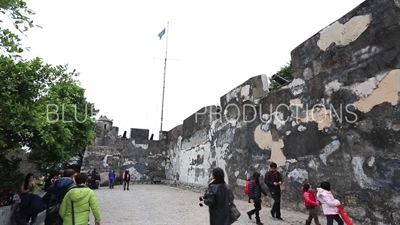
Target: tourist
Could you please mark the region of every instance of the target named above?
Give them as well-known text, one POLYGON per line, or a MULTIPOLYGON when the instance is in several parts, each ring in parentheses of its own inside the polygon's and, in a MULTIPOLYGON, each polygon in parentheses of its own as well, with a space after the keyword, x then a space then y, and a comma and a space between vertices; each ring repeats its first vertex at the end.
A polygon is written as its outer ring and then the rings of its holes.
POLYGON ((277 219, 282 220, 280 207, 281 199, 281 190, 280 186, 282 185, 282 178, 280 174, 277 170, 277 165, 276 163, 272 163, 271 162, 269 171, 265 174, 265 184, 267 185, 272 197, 274 201, 273 207, 272 208, 270 212, 272 217, 277 219))
POLYGON ((335 220, 338 224, 339 225, 344 225, 343 221, 339 215, 339 211, 338 206, 342 205, 341 204, 339 200, 335 199, 332 193, 331 192, 331 185, 329 182, 323 181, 325 182, 321 182, 320 186, 317 190, 317 198, 322 206, 323 212, 327 219, 327 225, 333 225, 333 221, 335 220))
POLYGON ((89 220, 89 214, 91 210, 95 219, 95 225, 100 225, 101 217, 98 201, 95 195, 94 191, 87 187, 86 184, 88 180, 88 176, 83 173, 80 174, 76 175, 75 179, 77 187, 70 190, 65 196, 62 202, 59 213, 63 221, 63 225, 69 225, 73 224, 80 225, 86 224, 89 220))
POLYGON ((131 179, 131 176, 128 169, 125 169, 127 170, 123 173, 122 178, 123 182, 123 186, 124 190, 129 190, 129 183, 131 179))
POLYGON ((269 199, 267 193, 262 187, 260 184, 259 177, 260 179, 260 173, 256 172, 254 172, 249 184, 250 185, 249 192, 249 203, 255 204, 254 205, 254 209, 246 213, 251 221, 251 216, 255 214, 256 222, 257 225, 263 225, 263 224, 260 219, 259 212, 261 209, 261 201, 262 203, 261 197, 261 193, 265 195, 267 200, 269 199))
POLYGON ((308 219, 306 221, 306 225, 311 225, 312 220, 313 218, 316 225, 320 225, 318 217, 317 205, 318 207, 319 203, 317 200, 315 195, 311 184, 307 183, 305 183, 302 188, 303 193, 303 197, 305 206, 309 213, 308 219))
POLYGON ((108 177, 109 179, 109 187, 110 189, 114 189, 115 175, 115 174, 114 170, 110 170, 108 177))
POLYGON ((205 205, 209 206, 210 225, 230 225, 230 219, 229 196, 229 191, 227 186, 224 180, 224 171, 220 168, 215 168, 212 172, 211 177, 211 181, 208 187, 206 194, 199 199, 204 202, 205 205))
MULTIPOLYGON (((29 201, 29 198, 25 198, 26 196, 24 195, 33 194, 36 186, 35 183, 34 176, 32 173, 28 173, 25 178, 24 182, 21 185, 20 189, 20 193, 21 203, 25 203, 25 199, 29 201)), ((36 224, 37 216, 37 214, 32 214, 29 212, 25 212, 25 210, 20 210, 20 213, 24 215, 27 222, 31 221, 30 225, 36 224)))

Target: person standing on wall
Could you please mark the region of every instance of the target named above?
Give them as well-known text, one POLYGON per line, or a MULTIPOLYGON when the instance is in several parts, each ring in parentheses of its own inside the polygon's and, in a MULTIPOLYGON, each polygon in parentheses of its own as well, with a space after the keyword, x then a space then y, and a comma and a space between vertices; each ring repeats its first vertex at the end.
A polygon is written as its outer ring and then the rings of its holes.
POLYGON ((128 169, 123 173, 122 178, 123 182, 124 190, 129 190, 129 183, 131 179, 131 176, 128 169))
POLYGON ((114 189, 115 175, 115 174, 114 170, 110 170, 109 175, 109 187, 110 189, 114 189))
POLYGON ((261 193, 265 195, 267 200, 269 199, 267 193, 262 187, 259 180, 260 176, 260 173, 256 172, 254 172, 253 177, 250 179, 249 202, 250 203, 254 204, 254 209, 246 213, 251 221, 251 217, 254 213, 255 214, 256 222, 257 225, 263 225, 263 224, 260 219, 259 212, 261 209, 261 201, 262 203, 261 197, 261 193))
POLYGON ((272 217, 281 220, 283 220, 281 216, 280 204, 281 200, 281 190, 280 186, 282 185, 282 179, 281 175, 277 170, 277 165, 276 163, 272 163, 271 162, 269 171, 265 174, 264 181, 268 188, 274 201, 273 207, 272 208, 270 212, 272 217))

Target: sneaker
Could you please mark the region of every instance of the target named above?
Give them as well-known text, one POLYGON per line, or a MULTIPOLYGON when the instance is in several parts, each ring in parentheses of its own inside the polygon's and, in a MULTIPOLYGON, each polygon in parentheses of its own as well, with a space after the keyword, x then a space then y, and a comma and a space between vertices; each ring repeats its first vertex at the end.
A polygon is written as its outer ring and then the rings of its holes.
POLYGON ((272 218, 275 218, 275 216, 273 212, 272 211, 271 209, 270 213, 272 218))
POLYGON ((284 220, 280 217, 276 217, 276 219, 280 220, 284 220))

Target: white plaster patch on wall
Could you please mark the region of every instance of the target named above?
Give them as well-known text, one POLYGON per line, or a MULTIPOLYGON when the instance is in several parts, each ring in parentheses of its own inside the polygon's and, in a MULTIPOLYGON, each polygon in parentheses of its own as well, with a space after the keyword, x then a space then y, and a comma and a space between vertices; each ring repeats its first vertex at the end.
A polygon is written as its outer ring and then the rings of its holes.
POLYGON ((237 179, 236 182, 238 186, 243 186, 244 188, 246 181, 246 180, 241 179, 237 179))
POLYGON ((324 51, 333 43, 340 46, 345 46, 349 44, 358 39, 358 38, 369 26, 371 21, 371 17, 368 13, 367 15, 362 15, 356 16, 352 18, 347 22, 345 24, 341 24, 337 21, 324 29, 320 33, 320 39, 316 42, 319 48, 324 51))
POLYGON ((269 91, 269 84, 267 76, 265 74, 261 74, 261 79, 263 87, 263 91, 269 91))
POLYGON ((133 146, 141 148, 145 150, 149 149, 148 148, 148 144, 137 144, 136 145, 135 140, 133 140, 132 143, 133 146))
MULTIPOLYGON (((229 145, 230 144, 226 143, 221 147, 216 147, 215 150, 216 153, 215 158, 216 166, 219 167, 224 170, 225 176, 225 177, 229 177, 228 176, 226 169, 226 154, 227 154, 229 150, 228 149, 229 145)), ((225 182, 229 183, 227 178, 225 182)), ((215 144, 214 146, 216 146, 215 144)))
POLYGON ((288 178, 292 179, 302 184, 307 180, 308 180, 308 172, 306 170, 297 168, 288 173, 288 178))
POLYGON ((134 164, 134 162, 129 160, 125 159, 125 163, 124 161, 123 165, 129 165, 134 164))
POLYGON ((375 182, 365 174, 362 166, 364 162, 364 160, 362 157, 356 156, 352 158, 352 164, 355 176, 356 179, 359 185, 363 188, 370 188, 374 189, 378 186, 374 184, 375 182))
POLYGON ((322 160, 325 165, 327 165, 327 160, 328 156, 332 154, 334 152, 338 150, 340 146, 340 142, 337 140, 335 140, 333 141, 327 145, 322 149, 323 153, 319 156, 321 160, 322 160))
POLYGON ((215 128, 218 121, 219 120, 215 120, 211 122, 209 133, 209 141, 211 141, 213 137, 215 132, 215 128))
POLYGON ((283 140, 279 139, 278 141, 274 141, 272 140, 272 136, 270 131, 266 132, 261 129, 261 125, 259 125, 255 128, 254 135, 254 139, 258 146, 262 149, 267 150, 271 150, 271 158, 270 160, 274 162, 279 166, 285 165, 286 159, 282 151, 282 149, 284 146, 283 140))
POLYGON ((191 147, 201 145, 209 141, 208 134, 207 136, 208 131, 204 129, 196 131, 189 139, 184 139, 182 140, 181 149, 183 150, 193 148, 191 147))
POLYGON ((177 140, 176 147, 179 151, 182 147, 182 138, 183 140, 182 136, 179 136, 177 140))
POLYGON ((238 96, 241 90, 241 89, 242 88, 238 87, 234 89, 233 90, 226 94, 226 102, 228 103, 233 99, 235 98, 238 102, 238 96))
POLYGON ((284 114, 278 111, 275 111, 273 115, 274 121, 273 119, 273 124, 275 125, 278 130, 282 129, 286 123, 289 118, 284 118, 284 114))
POLYGON ((147 176, 140 173, 133 167, 129 167, 128 170, 131 175, 131 180, 139 180, 143 177, 147 177, 147 176))
POLYGON ((400 84, 400 69, 396 69, 389 72, 381 81, 376 89, 368 96, 354 103, 357 109, 365 113, 370 111, 374 106, 381 104, 385 102, 391 103, 392 107, 393 106, 397 105, 399 100, 400 84))
POLYGON ((370 78, 364 82, 355 84, 351 86, 350 85, 350 90, 354 93, 361 98, 364 98, 371 94, 377 86, 378 84, 378 82, 375 77, 372 77, 370 78))
POLYGON ((335 80, 325 85, 325 93, 328 95, 330 95, 335 92, 339 90, 340 90, 340 89, 342 85, 343 84, 338 81, 339 80, 335 80))
POLYGON ((354 64, 361 63, 359 62, 370 58, 371 58, 379 53, 380 53, 381 48, 380 50, 377 46, 367 46, 357 51, 352 54, 352 63, 354 64))
POLYGON ((250 90, 251 86, 250 85, 246 85, 242 87, 241 88, 241 97, 243 97, 243 101, 250 100, 251 98, 250 94, 250 90))
POLYGON ((103 160, 103 166, 105 167, 109 167, 108 162, 107 164, 108 157, 112 157, 112 155, 106 155, 103 160))
POLYGON ((179 181, 190 183, 202 185, 206 185, 208 184, 211 165, 213 161, 210 157, 211 151, 210 153, 211 144, 212 143, 208 142, 203 145, 194 147, 183 151, 178 151, 177 154, 179 154, 178 162, 174 166, 179 174, 179 181), (197 159, 197 154, 205 158, 203 164, 198 166, 189 164, 193 161, 190 159, 197 159), (204 172, 196 177, 196 168, 200 169, 204 172))
POLYGON ((297 79, 293 79, 291 83, 288 86, 291 90, 294 96, 296 96, 302 93, 304 89, 305 80, 304 82, 304 80, 300 78, 295 78, 297 79))

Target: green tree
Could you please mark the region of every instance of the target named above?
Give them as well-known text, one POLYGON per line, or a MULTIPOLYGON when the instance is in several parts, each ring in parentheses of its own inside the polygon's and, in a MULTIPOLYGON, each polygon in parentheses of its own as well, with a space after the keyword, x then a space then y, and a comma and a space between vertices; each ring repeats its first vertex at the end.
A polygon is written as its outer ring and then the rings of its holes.
MULTIPOLYGON (((11 22, 15 28, 20 34, 25 35, 24 33, 30 28, 36 27, 40 27, 39 25, 35 25, 29 16, 35 15, 35 12, 29 8, 26 3, 22 0, 0 0, 0 15, 2 15, 2 18, 9 18, 11 22)), ((0 48, 3 53, 7 53, 8 55, 17 56, 24 51, 24 49, 20 42, 21 40, 18 34, 16 34, 9 29, 5 29, 3 24, 5 21, 0 20, 0 48)))
MULTIPOLYGON (((289 81, 292 81, 293 79, 293 70, 291 61, 287 63, 282 67, 280 69, 276 74, 284 78, 289 81)), ((282 86, 282 85, 277 82, 274 81, 270 79, 270 90, 275 90, 282 86)))
MULTIPOLYGON (((0 49, 3 53, 0 58, 0 186, 8 185, 20 180, 21 176, 16 171, 20 160, 8 156, 10 151, 19 152, 24 152, 23 148, 28 149, 28 158, 38 165, 40 169, 54 168, 64 164, 74 156, 82 154, 82 149, 93 142, 95 123, 92 118, 98 113, 94 108, 94 104, 87 101, 84 90, 76 79, 77 75, 75 71, 70 72, 67 65, 54 66, 43 62, 40 58, 25 61, 19 54, 25 50, 20 42, 19 36, 8 29, 4 29, 4 21, 0 21, 0 49)), ((24 35, 27 30, 35 26, 29 16, 34 14, 22 0, 1 0, 0 5, 0 13, 4 17, 8 17, 20 34, 24 35)))

